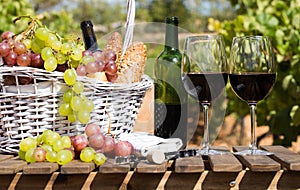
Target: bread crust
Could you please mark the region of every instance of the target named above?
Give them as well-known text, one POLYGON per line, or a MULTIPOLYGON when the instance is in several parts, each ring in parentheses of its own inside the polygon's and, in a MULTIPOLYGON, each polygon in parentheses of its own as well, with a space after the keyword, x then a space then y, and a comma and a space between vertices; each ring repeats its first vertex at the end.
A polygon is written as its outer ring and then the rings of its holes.
POLYGON ((117 60, 118 73, 118 77, 116 81, 116 82, 121 83, 129 83, 140 82, 143 74, 144 74, 144 70, 146 63, 147 54, 147 50, 146 45, 142 42, 133 42, 127 49, 123 57, 120 57, 118 61, 117 60))

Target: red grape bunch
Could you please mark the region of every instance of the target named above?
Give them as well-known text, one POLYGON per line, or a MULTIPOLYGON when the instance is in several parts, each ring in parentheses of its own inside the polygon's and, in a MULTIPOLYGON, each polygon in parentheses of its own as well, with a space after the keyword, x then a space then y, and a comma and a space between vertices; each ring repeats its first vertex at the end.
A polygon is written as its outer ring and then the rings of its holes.
POLYGON ((2 40, 0 44, 0 55, 8 66, 18 66, 42 68, 50 72, 56 70, 62 72, 71 67, 76 68, 78 65, 82 57, 82 52, 83 48, 82 44, 77 41, 71 40, 64 40, 56 33, 47 29, 46 27, 42 26, 34 27, 33 26, 32 31, 27 36, 22 33, 17 35, 12 32, 8 31, 2 33, 1 38, 2 40))
POLYGON ((117 78, 118 76, 117 71, 117 67, 116 63, 117 55, 113 51, 109 51, 105 52, 97 51, 93 52, 89 50, 84 50, 82 56, 83 56, 78 67, 77 67, 76 71, 79 76, 86 76, 98 79, 104 81, 114 82, 117 78))
POLYGON ((127 141, 124 141, 118 140, 112 137, 112 135, 107 134, 103 134, 100 129, 99 125, 92 123, 89 124, 85 126, 85 134, 87 135, 88 139, 88 146, 94 148, 97 152, 101 152, 105 154, 112 156, 128 156, 132 154, 134 149, 132 145, 132 144, 127 141))
POLYGON ((17 41, 13 38, 17 36, 12 32, 8 31, 4 31, 1 36, 0 51, 0 57, 2 57, 5 63, 9 66, 16 66, 14 65, 22 66, 26 66, 24 67, 30 66, 38 68, 42 67, 44 63, 44 61, 39 53, 35 53, 31 51, 29 47, 31 42, 29 41, 31 40, 26 39, 19 41, 17 41))

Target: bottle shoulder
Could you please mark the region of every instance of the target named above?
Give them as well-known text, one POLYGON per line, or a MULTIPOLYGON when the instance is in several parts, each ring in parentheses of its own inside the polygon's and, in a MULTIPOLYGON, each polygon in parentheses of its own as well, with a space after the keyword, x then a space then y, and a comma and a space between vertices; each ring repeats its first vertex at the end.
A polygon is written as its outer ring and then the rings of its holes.
POLYGON ((157 60, 164 60, 171 61, 175 59, 178 59, 178 61, 181 61, 182 56, 182 52, 181 54, 180 50, 173 48, 171 49, 164 49, 161 53, 157 58, 157 60))

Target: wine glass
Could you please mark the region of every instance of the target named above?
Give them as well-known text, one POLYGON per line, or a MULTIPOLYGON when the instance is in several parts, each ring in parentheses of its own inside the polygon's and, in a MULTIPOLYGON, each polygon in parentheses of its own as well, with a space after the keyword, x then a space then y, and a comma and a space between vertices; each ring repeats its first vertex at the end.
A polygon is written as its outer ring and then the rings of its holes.
POLYGON ((273 154, 267 151, 259 150, 257 147, 257 141, 255 132, 256 124, 256 107, 257 103, 265 98, 271 91, 275 83, 276 77, 276 68, 274 59, 274 55, 270 39, 266 36, 245 36, 243 37, 234 37, 231 48, 230 57, 230 69, 229 78, 232 89, 237 96, 242 100, 247 102, 250 108, 251 126, 251 143, 248 149, 240 152, 236 152, 235 154, 242 155, 268 155, 273 154))
POLYGON ((208 115, 209 107, 212 101, 218 97, 224 91, 226 84, 228 80, 227 63, 223 37, 221 35, 213 34, 209 34, 207 35, 200 35, 190 36, 186 38, 184 46, 184 50, 182 68, 182 79, 185 89, 189 95, 198 101, 203 111, 204 115, 204 134, 202 146, 202 149, 197 152, 198 155, 207 155, 220 154, 225 153, 220 151, 214 150, 210 147, 209 138, 209 119, 208 115))

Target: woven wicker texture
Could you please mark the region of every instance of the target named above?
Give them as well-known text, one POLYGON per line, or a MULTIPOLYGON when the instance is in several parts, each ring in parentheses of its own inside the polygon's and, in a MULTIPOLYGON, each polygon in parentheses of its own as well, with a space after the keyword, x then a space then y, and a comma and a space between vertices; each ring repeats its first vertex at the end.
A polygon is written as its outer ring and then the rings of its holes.
MULTIPOLYGON (((63 117, 58 114, 58 109, 63 93, 67 87, 63 80, 63 73, 59 72, 48 72, 44 70, 28 67, 0 67, 0 78, 1 82, 0 97, 0 152, 13 153, 17 153, 19 148, 19 142, 24 138, 31 136, 35 137, 47 129, 53 130, 63 135, 68 135, 83 134, 85 125, 77 123, 69 123, 66 117, 63 117), (19 85, 18 81, 20 77, 32 77, 33 83, 29 85, 19 85), (6 75, 15 78, 16 85, 6 85, 6 75)), ((153 83, 148 76, 144 75, 141 82, 129 84, 119 84, 97 81, 87 77, 77 77, 85 86, 85 95, 94 102, 95 108, 91 115, 91 122, 99 124, 104 133, 108 133, 108 124, 111 120, 111 125, 110 132, 115 135, 131 132, 144 96, 147 90, 151 88, 153 83)))

